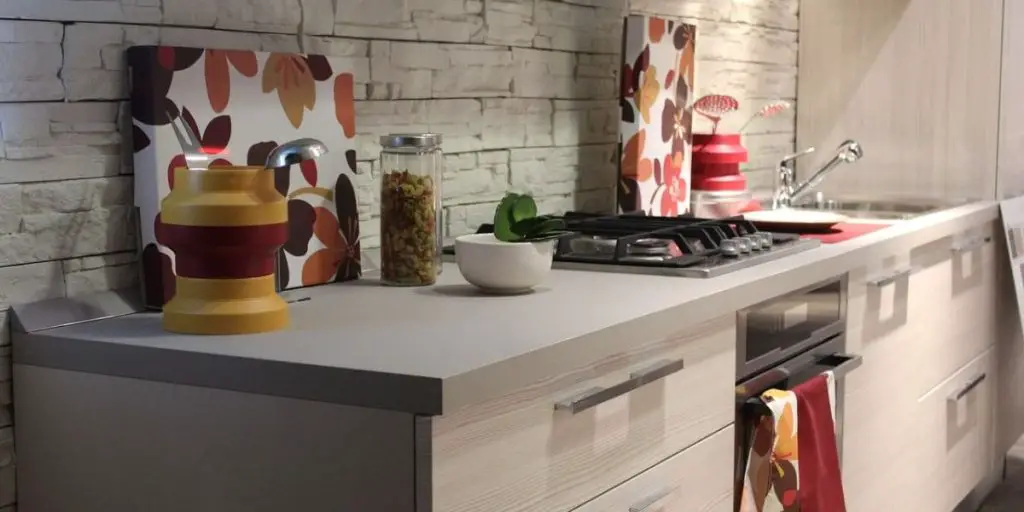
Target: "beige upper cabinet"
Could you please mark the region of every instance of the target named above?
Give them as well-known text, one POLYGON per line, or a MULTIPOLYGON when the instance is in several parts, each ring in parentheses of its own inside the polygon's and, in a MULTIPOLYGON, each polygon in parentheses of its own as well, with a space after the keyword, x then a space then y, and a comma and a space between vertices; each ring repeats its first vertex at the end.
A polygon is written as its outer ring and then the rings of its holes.
POLYGON ((1017 0, 1005 1, 1003 25, 1003 50, 998 169, 998 190, 1000 198, 1009 198, 1024 194, 1024 96, 1022 92, 1024 88, 1024 2, 1017 0))
MULTIPOLYGON (((957 199, 995 198, 999 127, 1003 0, 805 0, 801 2, 798 88, 797 147, 817 146, 820 155, 801 161, 800 176, 807 176, 847 137, 860 141, 866 155, 858 164, 838 169, 821 187, 828 196, 843 197, 957 199)), ((1024 68, 1017 70, 1024 81, 1024 68)))

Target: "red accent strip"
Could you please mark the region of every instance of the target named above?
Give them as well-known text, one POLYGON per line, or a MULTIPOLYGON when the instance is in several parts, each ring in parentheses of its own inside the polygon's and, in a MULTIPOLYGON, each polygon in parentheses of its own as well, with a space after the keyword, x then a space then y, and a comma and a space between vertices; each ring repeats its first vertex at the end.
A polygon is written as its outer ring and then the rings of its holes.
POLYGON ((277 250, 288 240, 287 223, 254 226, 218 227, 173 225, 164 223, 160 232, 159 241, 174 251, 176 274, 181 277, 213 279, 237 279, 267 276, 274 273, 277 250))

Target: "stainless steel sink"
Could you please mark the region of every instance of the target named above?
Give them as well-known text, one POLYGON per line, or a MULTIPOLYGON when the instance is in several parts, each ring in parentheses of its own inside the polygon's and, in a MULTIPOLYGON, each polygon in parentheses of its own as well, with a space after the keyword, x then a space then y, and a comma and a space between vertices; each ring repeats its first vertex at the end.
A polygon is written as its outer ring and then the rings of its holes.
POLYGON ((894 221, 907 220, 965 203, 967 201, 957 202, 923 201, 919 200, 841 200, 819 200, 812 203, 793 206, 800 209, 831 211, 842 214, 850 218, 876 220, 894 221))

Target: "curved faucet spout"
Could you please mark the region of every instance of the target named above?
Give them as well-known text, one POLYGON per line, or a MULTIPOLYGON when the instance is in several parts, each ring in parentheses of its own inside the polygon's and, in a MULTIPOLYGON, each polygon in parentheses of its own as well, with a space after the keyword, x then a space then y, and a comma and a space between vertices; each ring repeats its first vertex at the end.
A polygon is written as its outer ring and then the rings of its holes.
POLYGON ((842 164, 848 164, 856 162, 863 157, 863 150, 860 144, 853 140, 848 140, 840 144, 834 157, 805 181, 793 186, 791 160, 783 162, 780 166, 780 180, 782 186, 776 191, 773 203, 775 208, 792 206, 792 202, 805 194, 821 183, 828 174, 842 164))

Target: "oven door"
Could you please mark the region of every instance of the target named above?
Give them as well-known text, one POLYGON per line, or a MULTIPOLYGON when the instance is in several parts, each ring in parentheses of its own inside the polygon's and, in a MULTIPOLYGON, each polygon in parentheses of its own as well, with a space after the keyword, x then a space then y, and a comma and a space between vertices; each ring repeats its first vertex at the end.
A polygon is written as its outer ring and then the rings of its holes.
POLYGON ((736 411, 735 430, 736 440, 734 458, 735 510, 739 507, 746 468, 756 426, 763 415, 771 414, 767 407, 759 398, 761 394, 770 389, 790 389, 826 371, 833 371, 835 378, 835 432, 840 461, 842 457, 843 405, 844 377, 862 364, 861 356, 842 353, 845 342, 845 335, 837 335, 816 347, 738 384, 736 388, 736 411))
POLYGON ((845 331, 847 276, 843 275, 766 301, 739 312, 737 319, 737 377, 743 379, 776 365, 780 361, 790 358, 845 331))

